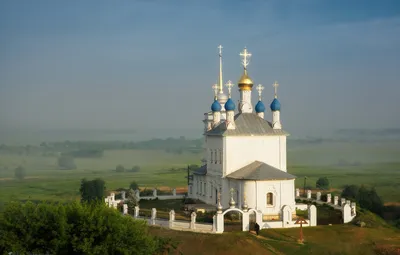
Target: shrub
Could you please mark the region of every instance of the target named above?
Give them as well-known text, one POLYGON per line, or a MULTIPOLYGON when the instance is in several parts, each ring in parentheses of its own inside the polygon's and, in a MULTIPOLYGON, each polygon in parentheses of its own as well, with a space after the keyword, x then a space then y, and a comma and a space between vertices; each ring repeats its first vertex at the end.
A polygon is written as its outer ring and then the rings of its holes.
POLYGON ((15 178, 18 180, 23 180, 25 178, 26 174, 25 168, 21 166, 18 166, 15 170, 15 178))
POLYGON ((320 177, 316 182, 316 186, 318 189, 322 189, 324 190, 329 189, 329 181, 327 177, 320 177))
POLYGON ((124 172, 125 170, 125 168, 121 165, 117 165, 116 168, 116 172, 124 172))

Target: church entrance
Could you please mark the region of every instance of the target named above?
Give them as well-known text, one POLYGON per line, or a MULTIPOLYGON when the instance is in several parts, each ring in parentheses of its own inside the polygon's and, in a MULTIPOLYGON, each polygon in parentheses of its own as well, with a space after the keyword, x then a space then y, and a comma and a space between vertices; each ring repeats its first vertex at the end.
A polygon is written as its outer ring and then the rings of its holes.
POLYGON ((255 231, 256 216, 256 212, 253 211, 249 213, 249 230, 251 231, 255 231))
POLYGON ((227 213, 226 213, 224 217, 224 231, 227 232, 238 232, 242 231, 242 226, 243 224, 242 219, 243 221, 242 213, 238 211, 231 211, 227 213))

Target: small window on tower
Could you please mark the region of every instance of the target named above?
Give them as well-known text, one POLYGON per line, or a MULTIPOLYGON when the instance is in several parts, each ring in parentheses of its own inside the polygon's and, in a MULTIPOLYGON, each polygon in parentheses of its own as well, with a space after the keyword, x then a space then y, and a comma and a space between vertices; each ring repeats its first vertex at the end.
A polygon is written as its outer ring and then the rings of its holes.
POLYGON ((210 160, 212 164, 213 162, 213 152, 214 151, 210 150, 211 154, 210 152, 211 156, 210 160))
POLYGON ((267 192, 267 198, 266 196, 267 200, 267 206, 272 206, 273 204, 273 193, 269 192, 268 194, 267 192))
POLYGON ((217 160, 218 160, 217 155, 217 150, 214 151, 215 155, 215 160, 214 158, 216 165, 218 163, 217 160))
POLYGON ((204 183, 204 194, 205 196, 207 192, 206 187, 206 183, 204 183))
POLYGON ((220 150, 219 153, 220 153, 219 156, 219 163, 222 164, 222 150, 220 150))

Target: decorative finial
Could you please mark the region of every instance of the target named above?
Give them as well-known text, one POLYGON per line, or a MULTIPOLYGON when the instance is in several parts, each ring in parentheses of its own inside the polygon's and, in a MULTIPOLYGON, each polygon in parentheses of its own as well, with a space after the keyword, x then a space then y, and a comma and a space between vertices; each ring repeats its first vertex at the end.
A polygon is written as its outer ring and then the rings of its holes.
POLYGON ((221 213, 223 208, 221 204, 221 194, 222 193, 218 192, 218 201, 217 212, 220 213, 221 213))
POLYGON ((236 204, 236 203, 233 198, 233 194, 235 191, 232 187, 230 190, 231 196, 230 203, 229 201, 230 208, 234 208, 236 204))
POLYGON ((243 211, 247 211, 248 209, 247 200, 246 199, 246 195, 244 192, 244 199, 242 207, 243 211))
POLYGON ((216 84, 215 83, 212 87, 212 88, 214 91, 214 95, 215 101, 217 99, 218 89, 218 85, 216 84))
POLYGON ((223 84, 222 67, 222 47, 223 49, 222 45, 220 45, 218 46, 219 52, 219 68, 220 66, 219 75, 219 93, 222 94, 223 92, 223 84))
POLYGON ((259 101, 261 101, 262 96, 262 92, 264 89, 264 88, 260 83, 256 88, 259 94, 259 101))
POLYGON ((274 97, 277 98, 277 89, 279 85, 277 81, 275 81, 273 85, 274 89, 274 97))
POLYGON ((252 55, 252 54, 248 52, 246 46, 243 51, 243 52, 240 53, 240 55, 242 58, 242 64, 245 70, 246 70, 248 65, 249 65, 250 58, 252 55))
POLYGON ((228 95, 230 99, 231 97, 231 90, 234 85, 230 80, 224 85, 228 88, 228 95))

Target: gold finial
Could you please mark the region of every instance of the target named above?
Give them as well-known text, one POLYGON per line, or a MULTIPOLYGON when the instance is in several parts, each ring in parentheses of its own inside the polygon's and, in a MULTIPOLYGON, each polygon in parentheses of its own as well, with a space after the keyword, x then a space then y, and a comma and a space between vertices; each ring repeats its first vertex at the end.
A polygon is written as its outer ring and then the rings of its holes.
POLYGON ((218 46, 219 52, 219 85, 218 83, 219 87, 219 93, 222 94, 223 92, 223 84, 222 67, 222 47, 223 49, 222 45, 220 45, 218 46))
POLYGON ((214 91, 214 97, 216 101, 217 99, 218 89, 218 85, 216 84, 215 83, 212 87, 212 88, 214 91))
POLYGON ((259 94, 259 101, 261 101, 262 96, 262 92, 264 89, 264 87, 260 84, 259 84, 256 89, 257 89, 257 90, 259 94))
POLYGON ((276 80, 273 84, 274 90, 274 97, 277 98, 277 89, 279 85, 277 81, 276 80))
POLYGON ((231 98, 231 90, 234 84, 229 80, 225 85, 228 89, 228 97, 231 98))
POLYGON ((253 85, 253 82, 247 73, 247 67, 249 64, 250 58, 252 55, 252 54, 248 52, 246 46, 243 51, 239 54, 242 58, 242 60, 241 62, 244 68, 244 72, 240 79, 238 83, 240 90, 251 90, 253 85))

